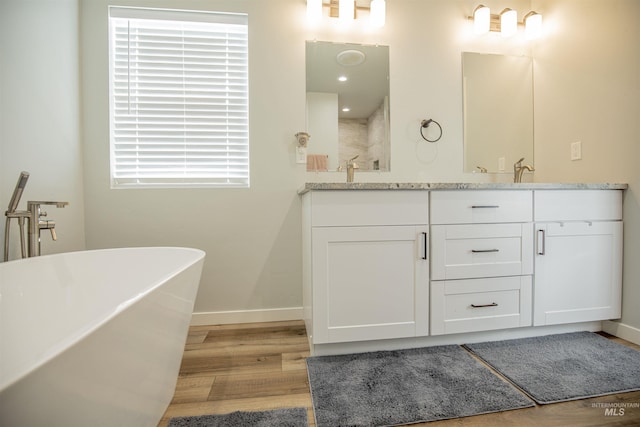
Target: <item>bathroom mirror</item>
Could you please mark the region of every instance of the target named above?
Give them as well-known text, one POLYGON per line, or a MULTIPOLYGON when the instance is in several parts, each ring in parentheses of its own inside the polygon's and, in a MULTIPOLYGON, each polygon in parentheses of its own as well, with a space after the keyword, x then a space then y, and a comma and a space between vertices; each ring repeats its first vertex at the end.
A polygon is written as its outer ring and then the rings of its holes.
POLYGON ((389 114, 389 46, 381 46, 313 41, 306 41, 306 109, 307 131, 310 135, 307 151, 309 156, 326 156, 327 162, 319 162, 322 166, 316 170, 335 171, 353 157, 358 156, 356 162, 361 172, 375 170, 388 171, 390 163, 389 114))
POLYGON ((533 81, 532 60, 528 57, 463 52, 462 56, 464 135, 464 172, 474 172, 513 173, 513 164, 524 157, 524 163, 533 166, 533 81))

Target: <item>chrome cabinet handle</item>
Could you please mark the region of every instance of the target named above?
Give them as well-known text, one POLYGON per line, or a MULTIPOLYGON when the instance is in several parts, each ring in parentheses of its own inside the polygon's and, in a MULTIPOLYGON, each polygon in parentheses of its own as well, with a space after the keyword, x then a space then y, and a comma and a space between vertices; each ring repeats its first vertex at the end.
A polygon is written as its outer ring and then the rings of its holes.
POLYGON ((471 208, 474 209, 479 209, 494 208, 498 208, 501 206, 497 205, 472 205, 471 208))
POLYGON ((473 308, 481 308, 490 307, 494 307, 498 306, 498 304, 494 302, 493 303, 480 305, 473 304, 469 305, 473 308))
POLYGON ((423 254, 422 258, 423 260, 427 260, 428 258, 428 236, 427 232, 423 232, 421 233, 423 236, 423 254))
POLYGON ((540 255, 545 255, 545 230, 539 229, 541 230, 537 230, 537 254, 540 255))
POLYGON ((499 249, 490 249, 478 250, 472 249, 471 252, 474 253, 484 253, 499 252, 499 249))

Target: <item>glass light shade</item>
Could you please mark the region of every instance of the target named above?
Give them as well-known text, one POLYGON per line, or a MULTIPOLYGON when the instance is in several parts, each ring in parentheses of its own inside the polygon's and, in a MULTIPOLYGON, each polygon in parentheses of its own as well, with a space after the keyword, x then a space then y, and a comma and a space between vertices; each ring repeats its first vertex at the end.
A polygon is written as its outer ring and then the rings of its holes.
POLYGON ((474 34, 484 34, 489 32, 490 28, 490 8, 483 5, 479 5, 474 11, 474 34))
POLYGON ((322 0, 307 0, 307 21, 310 23, 317 23, 321 21, 322 17, 322 0))
POLYGON ((385 26, 385 0, 372 0, 370 4, 370 25, 375 28, 379 28, 385 26))
POLYGON ((525 23, 525 38, 530 40, 540 37, 542 30, 542 16, 537 13, 532 11, 527 14, 524 19, 525 23))
POLYGON ((511 37, 517 33, 517 12, 514 10, 508 8, 503 10, 500 16, 501 22, 501 37, 511 37))
POLYGON ((353 21, 354 17, 355 5, 355 0, 339 0, 339 19, 343 22, 348 22, 353 21))

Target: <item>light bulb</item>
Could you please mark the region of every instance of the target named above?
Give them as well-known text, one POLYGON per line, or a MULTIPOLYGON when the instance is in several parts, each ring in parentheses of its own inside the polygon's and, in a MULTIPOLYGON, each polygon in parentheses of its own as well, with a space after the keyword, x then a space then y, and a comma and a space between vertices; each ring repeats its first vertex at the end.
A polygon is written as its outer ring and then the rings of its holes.
POLYGON ((483 5, 479 5, 474 11, 474 33, 478 35, 488 33, 490 29, 490 9, 483 5))
POLYGON ((501 22, 501 33, 502 37, 511 37, 517 33, 517 12, 514 10, 508 8, 503 10, 500 16, 501 22))
POLYGON ((372 0, 370 4, 370 25, 375 28, 379 28, 385 26, 385 0, 372 0))
POLYGON ((524 18, 525 24, 525 38, 531 40, 540 37, 542 30, 542 16, 534 11, 530 11, 524 18))
POLYGON ((307 0, 307 21, 310 23, 317 23, 321 21, 322 17, 322 0, 307 0))
POLYGON ((353 21, 354 17, 355 5, 354 0, 339 0, 339 19, 343 22, 349 22, 353 21))

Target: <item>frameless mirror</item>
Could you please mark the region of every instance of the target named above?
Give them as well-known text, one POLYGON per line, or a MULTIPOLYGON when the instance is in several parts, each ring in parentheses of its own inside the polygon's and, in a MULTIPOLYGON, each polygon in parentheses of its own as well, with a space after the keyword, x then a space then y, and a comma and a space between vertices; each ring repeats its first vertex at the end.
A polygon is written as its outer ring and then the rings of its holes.
POLYGON ((462 59, 463 67, 464 161, 464 172, 499 172, 512 173, 512 165, 523 157, 526 164, 533 165, 533 81, 532 60, 528 57, 472 53, 464 52, 462 59))
POLYGON ((389 114, 389 46, 380 46, 312 41, 306 41, 306 99, 307 131, 310 135, 307 154, 326 157, 326 168, 316 169, 334 171, 357 155, 357 162, 360 171, 375 170, 388 171, 390 163, 389 114))

